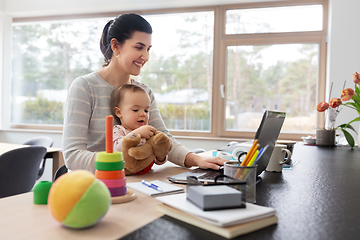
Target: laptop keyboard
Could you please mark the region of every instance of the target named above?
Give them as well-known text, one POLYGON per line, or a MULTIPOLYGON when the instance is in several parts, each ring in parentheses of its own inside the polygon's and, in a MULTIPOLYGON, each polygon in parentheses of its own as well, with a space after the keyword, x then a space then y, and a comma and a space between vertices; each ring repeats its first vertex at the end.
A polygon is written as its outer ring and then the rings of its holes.
POLYGON ((197 168, 190 171, 192 173, 204 173, 203 175, 199 176, 198 175, 198 179, 206 179, 213 180, 217 177, 215 176, 222 175, 223 173, 223 168, 219 169, 221 170, 205 169, 197 168))

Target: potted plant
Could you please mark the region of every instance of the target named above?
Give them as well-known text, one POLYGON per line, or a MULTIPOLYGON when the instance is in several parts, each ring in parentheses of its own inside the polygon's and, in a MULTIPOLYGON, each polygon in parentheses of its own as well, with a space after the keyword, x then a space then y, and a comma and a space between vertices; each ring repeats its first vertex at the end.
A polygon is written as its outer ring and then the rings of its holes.
MULTIPOLYGON (((355 91, 351 88, 347 88, 342 90, 340 98, 334 98, 330 99, 329 103, 325 102, 320 102, 316 107, 319 112, 323 112, 327 110, 328 118, 331 124, 328 128, 323 130, 329 130, 335 132, 335 130, 340 130, 343 132, 346 139, 352 150, 356 142, 352 136, 348 131, 348 128, 352 130, 357 134, 356 130, 350 124, 356 121, 360 121, 360 117, 356 117, 356 118, 347 123, 334 127, 336 117, 339 113, 341 109, 338 109, 342 106, 348 107, 357 111, 358 115, 360 116, 360 90, 359 86, 360 82, 360 74, 356 72, 352 75, 352 79, 355 84, 355 91)), ((321 138, 321 132, 319 129, 320 136, 321 138)), ((343 85, 345 86, 346 81, 343 85)))

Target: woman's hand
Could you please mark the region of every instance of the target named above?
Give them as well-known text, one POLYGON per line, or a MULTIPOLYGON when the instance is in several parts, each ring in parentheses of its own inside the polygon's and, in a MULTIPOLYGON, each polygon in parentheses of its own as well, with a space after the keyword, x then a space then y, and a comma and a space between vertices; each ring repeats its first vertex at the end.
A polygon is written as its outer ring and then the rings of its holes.
POLYGON ((192 153, 190 153, 186 156, 185 161, 185 165, 186 167, 199 166, 200 168, 207 169, 211 168, 209 169, 219 170, 221 165, 222 166, 223 166, 225 162, 229 161, 228 160, 220 157, 207 157, 199 155, 192 153))

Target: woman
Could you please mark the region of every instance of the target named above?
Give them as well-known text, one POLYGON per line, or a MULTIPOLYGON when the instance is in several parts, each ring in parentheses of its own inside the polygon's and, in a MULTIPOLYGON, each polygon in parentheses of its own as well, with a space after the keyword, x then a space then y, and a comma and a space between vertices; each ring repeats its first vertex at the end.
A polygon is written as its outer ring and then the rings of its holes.
MULTIPOLYGON (((96 152, 105 150, 105 116, 111 115, 110 102, 110 95, 114 88, 129 83, 136 84, 144 88, 149 95, 151 102, 149 124, 159 131, 161 131, 168 135, 173 141, 173 146, 169 154, 169 161, 181 166, 189 167, 194 166, 205 168, 219 169, 226 160, 219 157, 203 157, 193 153, 178 142, 170 135, 161 117, 152 91, 147 85, 134 81, 129 77, 132 75, 136 76, 140 74, 141 69, 149 59, 149 52, 151 48, 151 39, 152 29, 149 23, 143 18, 136 14, 123 14, 110 21, 105 25, 100 42, 100 47, 104 57, 104 63, 103 68, 96 72, 76 78, 73 82, 69 90, 66 106, 64 125, 63 142, 64 154, 66 165, 70 170, 81 169, 86 169, 95 173, 95 164, 96 152)), ((116 120, 114 124, 119 124, 116 120)))

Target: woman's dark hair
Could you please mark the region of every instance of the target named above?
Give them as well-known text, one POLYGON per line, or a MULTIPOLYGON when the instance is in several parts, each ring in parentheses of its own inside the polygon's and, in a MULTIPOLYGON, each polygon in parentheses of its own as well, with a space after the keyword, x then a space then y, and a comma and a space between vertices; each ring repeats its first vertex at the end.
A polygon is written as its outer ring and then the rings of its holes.
POLYGON ((120 15, 113 20, 111 20, 105 25, 100 41, 100 49, 104 56, 104 62, 103 66, 107 66, 110 62, 113 53, 110 42, 114 37, 118 42, 120 44, 124 44, 126 40, 130 39, 135 31, 146 32, 144 33, 152 34, 152 27, 144 18, 137 14, 131 13, 125 14, 120 15))

